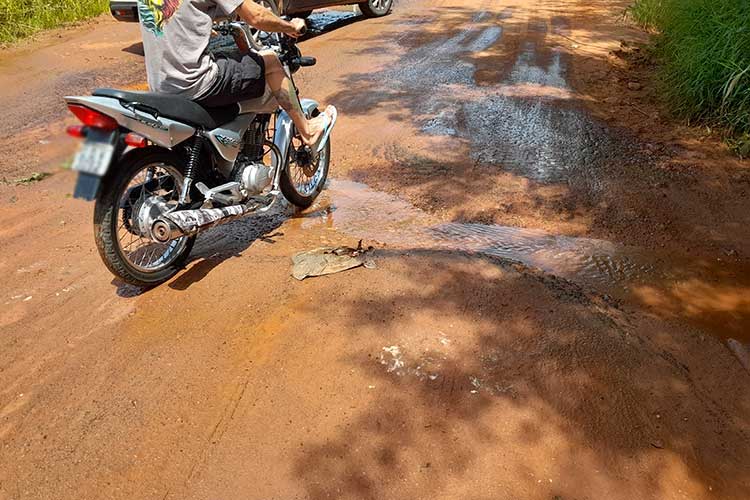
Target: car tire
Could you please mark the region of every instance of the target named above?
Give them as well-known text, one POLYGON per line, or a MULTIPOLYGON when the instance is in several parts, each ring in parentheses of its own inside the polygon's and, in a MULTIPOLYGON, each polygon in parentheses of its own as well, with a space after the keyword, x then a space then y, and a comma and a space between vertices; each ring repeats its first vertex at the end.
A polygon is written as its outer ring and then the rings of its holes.
POLYGON ((363 16, 371 18, 383 16, 389 13, 392 7, 393 0, 367 0, 369 1, 362 2, 358 4, 363 16))

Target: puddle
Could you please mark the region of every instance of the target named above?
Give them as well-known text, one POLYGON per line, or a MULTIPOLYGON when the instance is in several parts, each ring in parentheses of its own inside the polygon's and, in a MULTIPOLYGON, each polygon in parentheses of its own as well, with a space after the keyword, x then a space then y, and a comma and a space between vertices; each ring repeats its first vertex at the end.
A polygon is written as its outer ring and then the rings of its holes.
POLYGON ((321 225, 368 240, 376 240, 393 248, 414 249, 430 249, 469 252, 500 257, 520 262, 569 279, 598 286, 615 286, 626 290, 631 283, 650 280, 659 273, 649 262, 641 259, 639 255, 602 240, 553 235, 539 230, 469 223, 442 222, 406 202, 388 194, 373 190, 362 184, 350 181, 331 180, 312 212, 304 215, 303 228, 308 229, 321 225))

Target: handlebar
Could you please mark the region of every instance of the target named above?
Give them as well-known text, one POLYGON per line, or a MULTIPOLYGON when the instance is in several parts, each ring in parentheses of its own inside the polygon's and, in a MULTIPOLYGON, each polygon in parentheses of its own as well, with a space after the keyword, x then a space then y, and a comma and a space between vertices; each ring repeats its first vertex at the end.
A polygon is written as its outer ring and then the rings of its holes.
MULTIPOLYGON (((303 57, 300 53, 299 49, 296 45, 296 38, 280 34, 271 33, 265 40, 267 44, 270 38, 272 40, 268 47, 264 46, 257 34, 252 32, 249 25, 240 21, 224 21, 214 25, 214 30, 223 35, 232 36, 237 46, 242 53, 251 50, 259 51, 270 48, 276 51, 283 62, 288 65, 291 72, 294 73, 301 67, 312 66, 316 64, 316 59, 313 57, 303 57)), ((304 35, 307 31, 307 25, 301 31, 300 35, 304 35)))
MULTIPOLYGON (((227 35, 232 36, 237 44, 241 49, 250 48, 259 51, 266 48, 260 42, 253 33, 249 25, 241 21, 226 21, 215 24, 214 30, 223 35, 227 35)), ((308 30, 307 25, 304 25, 302 30, 300 30, 299 35, 302 36, 306 34, 308 30)), ((295 38, 287 36, 291 41, 295 38)), ((259 32, 257 30, 255 34, 259 32)))

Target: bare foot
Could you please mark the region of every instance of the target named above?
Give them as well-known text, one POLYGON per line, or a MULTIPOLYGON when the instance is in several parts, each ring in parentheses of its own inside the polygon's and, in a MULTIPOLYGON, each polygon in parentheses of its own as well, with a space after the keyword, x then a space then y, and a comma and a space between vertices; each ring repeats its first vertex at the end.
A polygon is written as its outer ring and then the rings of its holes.
POLYGON ((331 119, 333 111, 333 107, 329 105, 325 110, 324 113, 308 121, 308 134, 302 133, 300 130, 300 135, 304 143, 309 146, 314 145, 318 140, 324 131, 326 124, 331 119))

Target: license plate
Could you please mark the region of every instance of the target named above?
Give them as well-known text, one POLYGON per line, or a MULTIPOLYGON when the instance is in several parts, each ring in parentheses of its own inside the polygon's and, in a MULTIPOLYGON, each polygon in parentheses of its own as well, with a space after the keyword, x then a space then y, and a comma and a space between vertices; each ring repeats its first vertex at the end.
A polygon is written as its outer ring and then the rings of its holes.
POLYGON ((86 141, 75 157, 71 167, 74 170, 102 177, 106 173, 111 161, 115 149, 114 145, 108 142, 94 141, 86 141))

